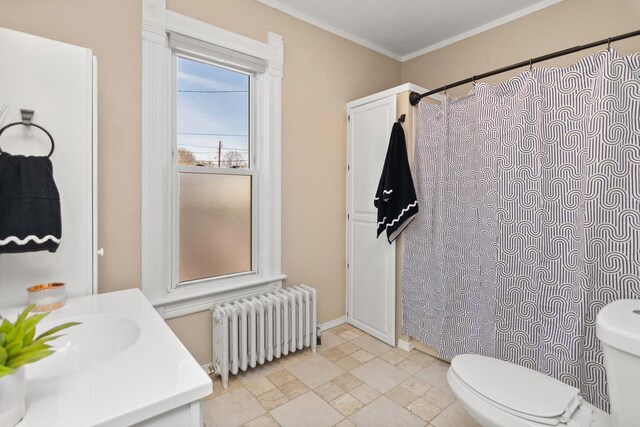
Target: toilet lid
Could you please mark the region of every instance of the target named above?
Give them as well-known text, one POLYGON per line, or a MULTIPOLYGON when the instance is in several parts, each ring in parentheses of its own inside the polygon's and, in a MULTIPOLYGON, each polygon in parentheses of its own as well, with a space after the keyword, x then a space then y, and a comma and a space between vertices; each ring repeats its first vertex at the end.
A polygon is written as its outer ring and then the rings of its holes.
POLYGON ((538 418, 555 418, 562 417, 568 419, 579 405, 579 390, 543 374, 512 363, 480 355, 465 354, 456 357, 452 360, 451 369, 466 385, 480 395, 513 412, 538 418))

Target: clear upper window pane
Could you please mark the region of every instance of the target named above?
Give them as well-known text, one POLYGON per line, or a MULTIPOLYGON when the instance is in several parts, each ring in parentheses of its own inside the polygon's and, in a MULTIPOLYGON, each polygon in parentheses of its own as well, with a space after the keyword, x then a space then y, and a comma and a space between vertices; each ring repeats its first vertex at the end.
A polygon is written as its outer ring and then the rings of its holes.
POLYGON ((177 56, 177 145, 178 149, 177 164, 181 166, 194 166, 236 168, 248 168, 250 159, 249 126, 249 102, 250 76, 213 65, 187 58, 177 56))
POLYGON ((179 282, 187 281, 251 271, 252 267, 251 222, 251 192, 252 180, 251 176, 237 175, 224 175, 205 173, 180 173, 179 242, 179 282))

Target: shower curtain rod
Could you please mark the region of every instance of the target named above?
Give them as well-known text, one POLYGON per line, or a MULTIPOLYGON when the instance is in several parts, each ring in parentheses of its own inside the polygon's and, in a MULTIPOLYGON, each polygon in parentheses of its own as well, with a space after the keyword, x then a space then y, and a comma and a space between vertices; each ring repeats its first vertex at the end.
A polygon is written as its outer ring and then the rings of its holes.
POLYGON ((416 106, 422 98, 452 88, 476 81, 480 79, 484 78, 512 70, 537 63, 566 55, 594 47, 606 44, 610 47, 609 43, 636 36, 640 36, 640 30, 635 31, 604 39, 587 44, 574 47, 533 58, 475 76, 432 90, 422 94, 411 92, 409 99, 412 106, 416 106))

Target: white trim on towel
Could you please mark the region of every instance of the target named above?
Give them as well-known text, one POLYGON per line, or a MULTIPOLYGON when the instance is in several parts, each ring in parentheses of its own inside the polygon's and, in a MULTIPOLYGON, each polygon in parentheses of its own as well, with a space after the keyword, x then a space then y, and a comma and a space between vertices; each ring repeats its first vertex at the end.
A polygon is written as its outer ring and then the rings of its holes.
POLYGON ((396 238, 412 221, 415 217, 416 213, 405 220, 406 221, 402 224, 394 231, 388 237, 388 239, 392 241, 396 239, 396 238))
MULTIPOLYGON (((383 190, 383 196, 384 196, 386 192, 388 196, 390 194, 393 192, 393 188, 392 190, 383 190)), ((374 196, 374 200, 380 200, 380 198, 376 196, 375 198, 374 196)), ((385 200, 386 202, 386 199, 385 200)))
POLYGON ((41 244, 49 240, 59 244, 61 240, 52 235, 48 235, 41 238, 34 235, 30 235, 22 239, 21 239, 16 236, 10 236, 4 239, 0 239, 0 245, 6 245, 10 243, 15 243, 19 245, 24 245, 32 241, 37 242, 35 243, 41 244))
POLYGON ((411 208, 417 206, 417 201, 415 201, 411 204, 407 205, 407 207, 403 209, 399 216, 390 223, 385 226, 388 227, 392 226, 397 222, 398 222, 403 215, 411 208))

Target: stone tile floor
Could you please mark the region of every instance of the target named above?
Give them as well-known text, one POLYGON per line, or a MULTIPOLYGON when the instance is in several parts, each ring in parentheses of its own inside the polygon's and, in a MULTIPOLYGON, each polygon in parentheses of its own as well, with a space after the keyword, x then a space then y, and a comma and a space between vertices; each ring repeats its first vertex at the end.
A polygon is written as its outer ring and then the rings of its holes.
POLYGON ((224 390, 218 377, 214 379, 214 392, 204 400, 204 412, 205 426, 245 426, 249 427, 270 426, 348 427, 353 426, 376 427, 409 426, 450 427, 475 427, 479 425, 466 412, 447 385, 446 376, 447 364, 417 350, 407 352, 387 345, 350 325, 344 324, 322 333, 322 344, 315 355, 308 349, 291 354, 230 378, 228 390, 224 390))

